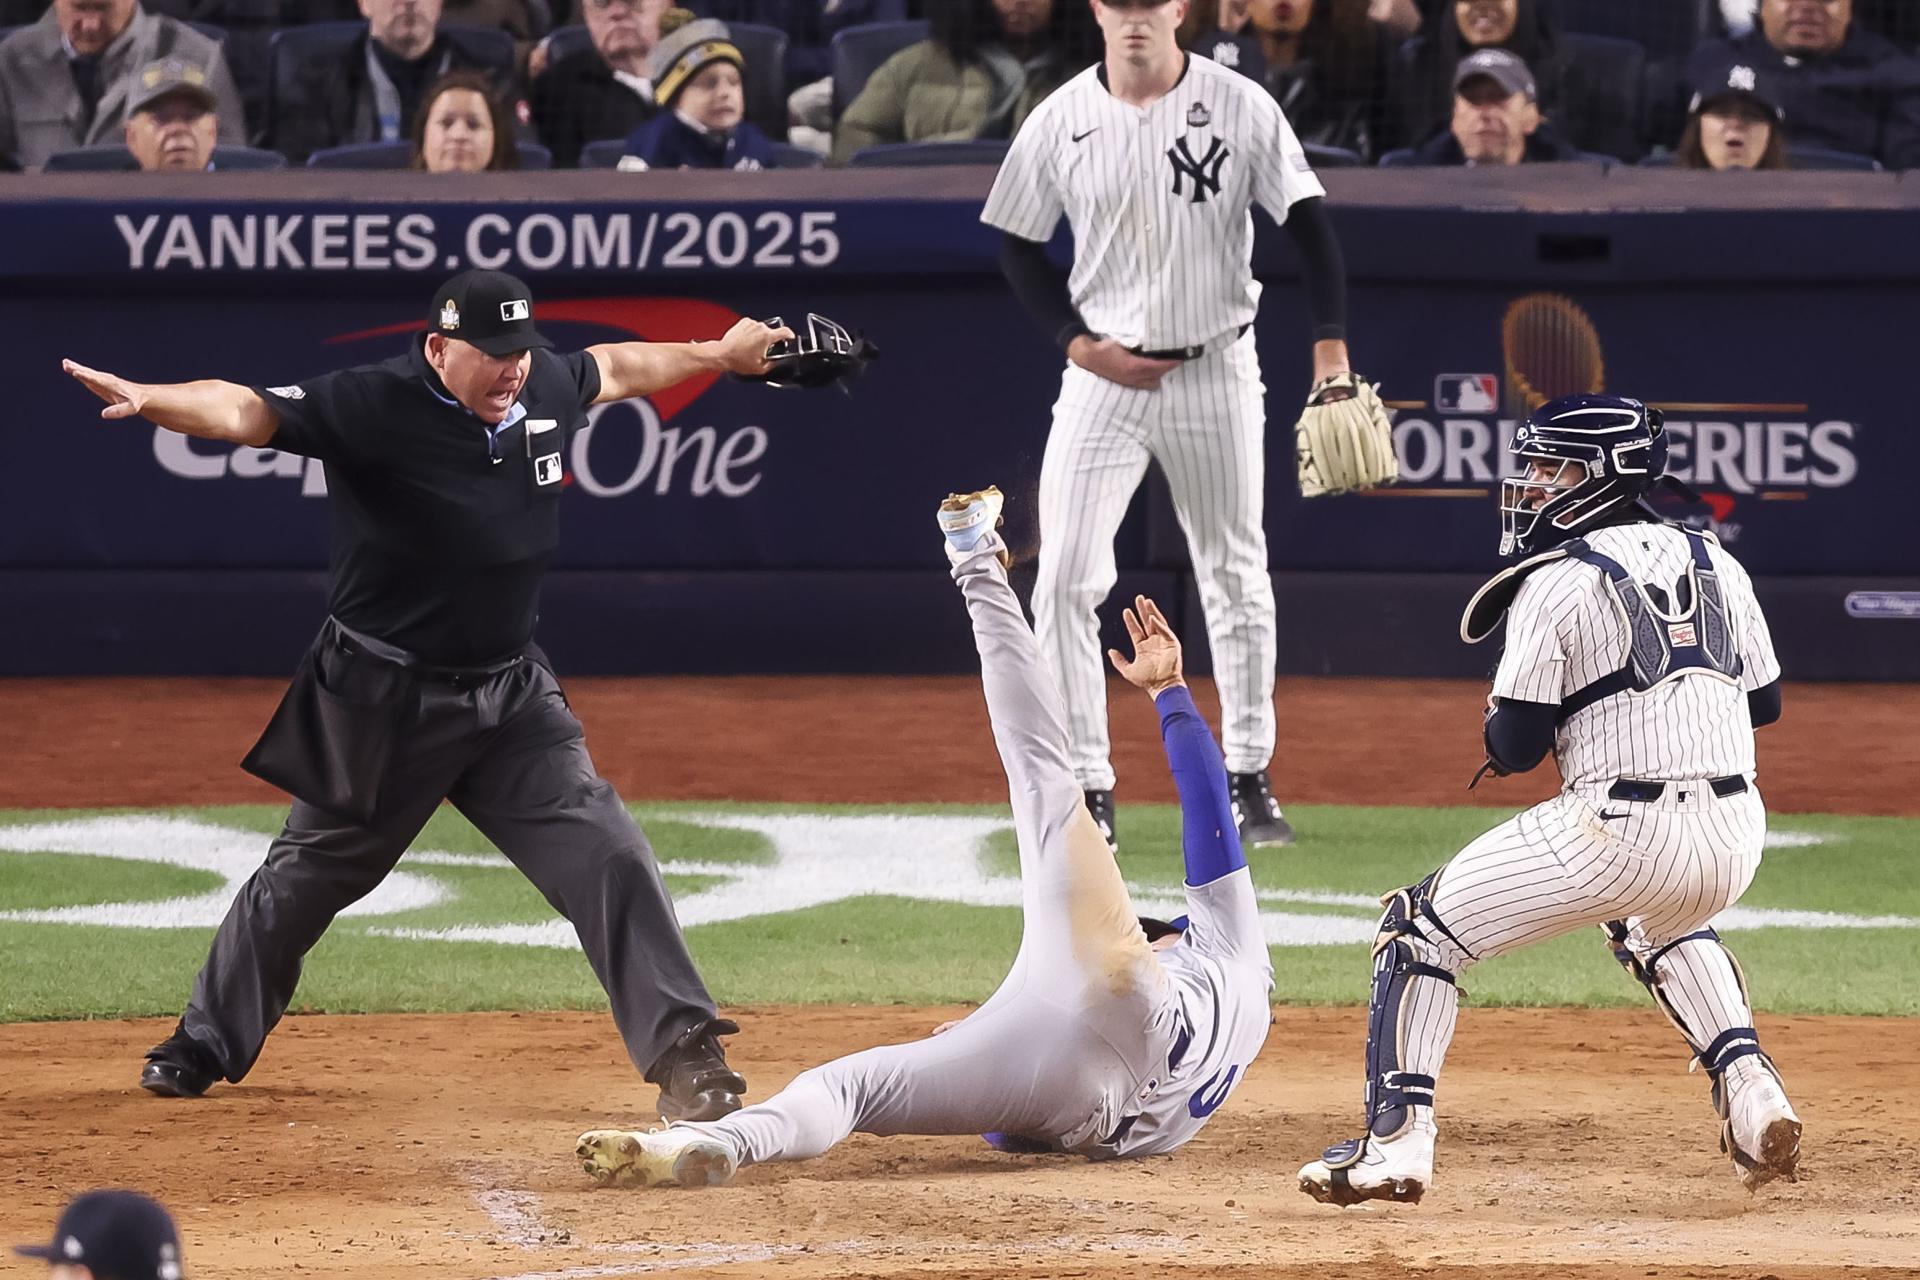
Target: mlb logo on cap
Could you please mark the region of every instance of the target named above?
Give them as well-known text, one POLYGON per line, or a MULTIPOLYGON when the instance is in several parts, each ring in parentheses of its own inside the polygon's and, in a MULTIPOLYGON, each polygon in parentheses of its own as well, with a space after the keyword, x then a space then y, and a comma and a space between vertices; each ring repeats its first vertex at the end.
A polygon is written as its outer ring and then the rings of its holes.
POLYGON ((1439 412, 1467 414, 1491 412, 1496 408, 1498 397, 1498 380, 1494 374, 1443 374, 1435 378, 1434 408, 1439 412))
POLYGON ((530 317, 530 304, 525 298, 503 302, 500 308, 502 321, 509 322, 525 320, 530 317))

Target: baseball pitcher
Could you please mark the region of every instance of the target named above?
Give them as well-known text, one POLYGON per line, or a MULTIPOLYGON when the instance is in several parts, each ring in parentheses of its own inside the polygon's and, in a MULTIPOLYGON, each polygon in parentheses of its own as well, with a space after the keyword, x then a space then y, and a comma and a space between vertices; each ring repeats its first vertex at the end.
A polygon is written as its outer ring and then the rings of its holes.
POLYGON ((592 1131, 576 1147, 586 1172, 601 1183, 697 1186, 726 1182, 741 1165, 817 1157, 851 1134, 981 1134, 1003 1151, 1074 1153, 1100 1159, 1169 1153, 1191 1140, 1242 1079, 1267 1037, 1272 976, 1251 881, 1231 817, 1221 757, 1182 680, 1179 642, 1159 609, 1142 596, 1126 616, 1135 656, 1109 651, 1116 670, 1155 699, 1183 811, 1188 916, 1170 925, 1137 918, 1120 873, 1087 808, 1069 762, 1065 713, 1005 572, 1006 544, 995 531, 1003 498, 993 489, 948 499, 939 512, 953 573, 971 613, 994 738, 1008 777, 1023 879, 1023 938, 1011 972, 993 996, 971 1015, 918 1042, 866 1050, 803 1073, 778 1095, 716 1123, 675 1124, 658 1132, 592 1131))
POLYGON ((1436 1085, 1456 1020, 1457 975, 1472 963, 1593 924, 1602 927, 1618 961, 1649 990, 1709 1076, 1724 1150, 1749 1189, 1797 1174, 1801 1125, 1755 1029, 1744 974, 1708 922, 1742 896, 1761 860, 1766 815, 1755 782, 1754 730, 1779 718, 1780 668, 1747 572, 1707 534, 1663 521, 1644 501, 1662 481, 1669 445, 1658 412, 1633 399, 1581 394, 1546 403, 1518 428, 1512 450, 1527 470, 1502 484, 1503 554, 1528 554, 1479 589, 1462 620, 1463 639, 1482 640, 1506 614, 1506 631, 1483 732, 1492 773, 1528 771, 1553 750, 1565 789, 1483 835, 1427 879, 1389 895, 1375 944, 1365 1092, 1367 1131, 1300 1169, 1301 1189, 1321 1202, 1418 1201, 1433 1181, 1436 1085))
POLYGON ((1345 272, 1318 179, 1276 102, 1259 82, 1180 50, 1174 38, 1188 0, 1089 0, 1105 38, 1105 58, 1047 97, 1017 134, 980 216, 1003 233, 1002 264, 1016 294, 1068 357, 1043 459, 1039 495, 1041 547, 1032 609, 1042 654, 1066 701, 1072 768, 1104 833, 1116 846, 1105 683, 1095 612, 1117 580, 1113 538, 1151 460, 1163 470, 1190 549, 1222 703, 1222 737, 1234 811, 1245 846, 1289 844, 1293 833, 1273 796, 1267 772, 1275 744, 1276 624, 1264 529, 1264 391, 1251 329, 1261 291, 1250 270, 1255 201, 1288 229, 1302 259, 1313 322, 1314 389, 1296 435, 1302 493, 1310 495, 1385 483, 1396 475, 1390 423, 1373 387, 1351 373, 1345 339, 1345 272), (1043 249, 1064 214, 1074 234, 1072 274, 1053 268, 1043 249))

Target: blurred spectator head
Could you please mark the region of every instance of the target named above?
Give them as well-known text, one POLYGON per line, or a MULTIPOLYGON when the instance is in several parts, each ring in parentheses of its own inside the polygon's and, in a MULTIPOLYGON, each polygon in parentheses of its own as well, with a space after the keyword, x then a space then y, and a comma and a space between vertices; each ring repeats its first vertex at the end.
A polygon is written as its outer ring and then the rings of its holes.
POLYGON ((1011 44, 1043 38, 1052 16, 1055 0, 991 0, 993 12, 1002 36, 1011 44))
MULTIPOLYGON (((945 0, 929 7, 930 38, 945 48, 956 65, 972 61, 980 45, 999 44, 1024 59, 1048 52, 1058 53, 1075 66, 1086 66, 1100 57, 1100 38, 1087 5, 1073 0, 945 0)), ((1168 17, 1176 17, 1181 11, 1176 0, 1166 0, 1168 17)))
POLYGON ((128 102, 128 116, 124 127, 126 143, 142 170, 205 171, 218 138, 217 102, 204 67, 174 56, 150 62, 137 74, 128 102))
POLYGON ((1852 17, 1853 0, 1763 0, 1760 12, 1761 25, 1768 42, 1782 53, 1793 55, 1822 55, 1832 53, 1845 42, 1852 17))
POLYGON ((414 124, 414 149, 410 167, 436 173, 511 170, 519 167, 513 120, 485 74, 472 71, 454 71, 443 76, 428 90, 414 124))
POLYGON ((1686 126, 1676 152, 1676 163, 1682 167, 1700 169, 1785 169, 1783 130, 1784 112, 1753 67, 1736 63, 1715 68, 1695 82, 1686 126))
POLYGON ((401 58, 410 61, 422 56, 432 47, 443 6, 443 0, 358 0, 360 12, 369 21, 371 38, 401 58))
POLYGON ((594 45, 610 66, 640 74, 645 58, 659 41, 661 20, 669 5, 669 0, 580 0, 587 29, 594 45))
POLYGON ((744 115, 743 58, 725 24, 715 19, 699 19, 687 9, 670 9, 659 21, 661 36, 648 58, 648 73, 658 104, 713 132, 725 132, 739 125, 744 115))
POLYGON ((63 35, 76 55, 88 57, 100 54, 123 32, 132 20, 138 8, 137 0, 54 0, 53 8, 63 35))
POLYGON ((1503 49, 1483 49, 1462 60, 1455 74, 1451 130, 1468 164, 1511 165, 1520 163, 1525 156, 1527 140, 1542 124, 1534 76, 1523 61, 1503 49))
POLYGON ((1251 27, 1258 35, 1288 38, 1297 37, 1305 31, 1315 16, 1316 3, 1324 4, 1325 0, 1250 0, 1246 10, 1251 27))
POLYGON ((1481 48, 1507 45, 1521 25, 1520 0, 1452 0, 1453 19, 1463 45, 1470 48, 1481 48))
POLYGON ((106 1190, 86 1192, 75 1198, 61 1214, 49 1245, 16 1247, 16 1253, 48 1261, 56 1278, 75 1280, 90 1275, 97 1280, 183 1280, 178 1233, 166 1209, 148 1197, 132 1191, 106 1190))

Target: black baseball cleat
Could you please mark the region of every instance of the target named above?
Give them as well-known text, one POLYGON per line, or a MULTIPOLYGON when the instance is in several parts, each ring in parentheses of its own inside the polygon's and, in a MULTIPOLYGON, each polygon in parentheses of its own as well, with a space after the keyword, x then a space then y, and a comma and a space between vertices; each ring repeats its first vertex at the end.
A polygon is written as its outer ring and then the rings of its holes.
POLYGON ((714 1017, 694 1021, 655 1062, 643 1078, 660 1086, 659 1112, 668 1121, 706 1121, 718 1119, 739 1109, 746 1084, 743 1077, 728 1067, 718 1036, 738 1034, 740 1027, 731 1020, 714 1017))
POLYGON ((203 1096, 211 1086, 222 1078, 222 1073, 207 1050, 181 1030, 177 1029, 170 1037, 148 1051, 139 1084, 142 1088, 158 1096, 186 1098, 203 1096))
POLYGON ((1118 853, 1115 803, 1112 790, 1089 789, 1084 791, 1085 805, 1112 853, 1118 853))
POLYGON ((1277 847, 1293 844, 1295 836, 1272 792, 1267 771, 1229 774, 1230 800, 1243 848, 1277 847))

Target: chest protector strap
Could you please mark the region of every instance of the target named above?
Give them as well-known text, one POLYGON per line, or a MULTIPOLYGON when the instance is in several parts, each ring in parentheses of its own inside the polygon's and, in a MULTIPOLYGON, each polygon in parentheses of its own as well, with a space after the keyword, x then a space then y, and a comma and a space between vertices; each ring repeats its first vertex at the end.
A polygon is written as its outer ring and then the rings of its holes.
POLYGON ((1692 560, 1676 586, 1671 611, 1656 605, 1643 586, 1616 561, 1578 540, 1567 545, 1568 554, 1602 571, 1629 634, 1627 663, 1569 696, 1562 703, 1556 722, 1562 723, 1589 706, 1622 692, 1642 693, 1668 680, 1698 673, 1737 681, 1744 667, 1735 647, 1724 591, 1707 552, 1707 536, 1692 528, 1679 528, 1688 540, 1692 560))

